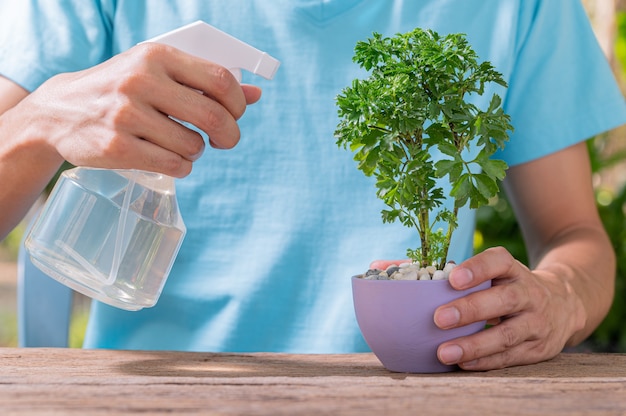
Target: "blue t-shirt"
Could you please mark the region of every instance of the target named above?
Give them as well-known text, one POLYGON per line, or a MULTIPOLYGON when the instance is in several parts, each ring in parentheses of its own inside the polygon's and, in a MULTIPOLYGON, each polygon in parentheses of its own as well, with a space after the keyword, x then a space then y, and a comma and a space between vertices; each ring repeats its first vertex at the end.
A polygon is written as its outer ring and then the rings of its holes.
MULTIPOLYGON (((483 97, 476 97, 475 103, 483 108, 494 92, 501 95, 516 130, 501 155, 511 166, 538 158, 626 122, 624 99, 597 44, 579 0, 425 0, 421 1, 335 0, 232 0, 226 1, 124 0, 35 2, 22 0, 0 11, 0 73, 31 91, 54 74, 88 68, 142 41, 194 21, 203 20, 281 60, 281 67, 272 82, 244 74, 244 81, 264 88, 262 100, 249 108, 241 120, 242 140, 236 148, 227 151, 208 149, 187 178, 177 181, 177 194, 188 233, 157 306, 137 312, 126 312, 95 302, 84 347, 218 351, 352 352, 368 350, 356 326, 351 297, 350 276, 364 271, 373 259, 399 258, 420 243, 416 232, 397 224, 383 224, 379 215, 384 206, 376 197, 374 182, 357 170, 351 154, 336 147, 333 133, 338 121, 334 97, 355 78, 366 75, 351 61, 355 44, 375 32, 391 35, 418 27, 431 28, 441 33, 464 32, 482 60, 489 60, 510 84, 508 89, 489 84, 483 97)), ((471 255, 475 213, 463 209, 449 258, 461 261, 471 255)))

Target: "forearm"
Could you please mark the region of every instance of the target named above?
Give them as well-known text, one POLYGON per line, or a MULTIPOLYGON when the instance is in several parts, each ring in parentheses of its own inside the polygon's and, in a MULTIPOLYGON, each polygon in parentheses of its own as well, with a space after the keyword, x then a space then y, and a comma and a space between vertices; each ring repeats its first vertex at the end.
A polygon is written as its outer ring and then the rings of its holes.
POLYGON ((548 290, 545 294, 545 310, 552 310, 546 317, 551 321, 546 325, 553 325, 551 336, 568 345, 572 345, 582 341, 599 325, 610 307, 614 295, 615 257, 611 243, 604 229, 597 210, 591 179, 591 168, 585 143, 581 142, 568 148, 536 160, 511 168, 504 182, 505 187, 520 224, 530 259, 530 268, 548 290))
POLYGON ((616 263, 614 251, 607 235, 598 221, 590 224, 580 224, 555 236, 542 252, 534 253, 530 249, 531 265, 536 264, 534 268, 537 272, 548 272, 547 276, 552 279, 557 295, 564 295, 566 303, 571 309, 571 335, 567 341, 568 346, 576 345, 590 335, 605 317, 611 305, 614 294, 615 273, 616 263))
POLYGON ((0 218, 0 239, 4 238, 21 220, 38 197, 60 166, 63 160, 56 151, 45 143, 43 131, 40 124, 34 119, 36 115, 27 108, 27 103, 22 102, 12 109, 0 115, 0 176, 3 180, 3 185, 0 189, 0 204, 2 211, 0 218))

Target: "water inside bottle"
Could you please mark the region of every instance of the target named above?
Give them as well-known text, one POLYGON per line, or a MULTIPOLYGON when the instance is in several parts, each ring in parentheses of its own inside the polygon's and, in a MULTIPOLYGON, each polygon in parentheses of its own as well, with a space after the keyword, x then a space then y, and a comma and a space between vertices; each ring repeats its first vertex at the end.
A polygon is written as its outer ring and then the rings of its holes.
POLYGON ((54 278, 88 296, 127 310, 135 310, 155 305, 185 234, 185 228, 179 213, 172 181, 172 191, 151 188, 149 184, 163 175, 134 171, 118 171, 76 168, 64 173, 55 187, 39 219, 34 225, 26 243, 34 264, 54 278), (154 175, 147 183, 139 180, 137 175, 154 175))

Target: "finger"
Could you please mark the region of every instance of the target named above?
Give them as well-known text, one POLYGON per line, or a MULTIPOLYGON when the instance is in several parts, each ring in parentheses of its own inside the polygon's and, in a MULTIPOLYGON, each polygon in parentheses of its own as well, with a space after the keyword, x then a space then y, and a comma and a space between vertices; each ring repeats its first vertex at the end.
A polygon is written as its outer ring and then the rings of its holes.
POLYGON ((522 272, 527 271, 527 268, 517 261, 513 257, 507 250, 501 247, 494 247, 486 250, 461 263, 451 271, 449 278, 451 284, 455 289, 460 290, 466 289, 492 279, 505 277, 510 278, 517 278, 522 272))
MULTIPOLYGON (((475 335, 485 335, 485 339, 472 340, 474 336, 462 339, 452 341, 449 345, 456 345, 464 352, 461 359, 457 363, 461 368, 469 370, 485 370, 508 367, 508 366, 532 364, 555 357, 562 351, 564 344, 558 342, 559 337, 548 337, 551 329, 541 329, 541 324, 536 321, 521 315, 520 316, 506 320, 501 323, 475 335), (482 345, 481 349, 477 351, 477 345, 482 345)), ((444 357, 448 345, 443 343, 440 347, 444 357)))
MULTIPOLYGON (((235 117, 222 104, 211 97, 200 93, 185 86, 175 83, 166 83, 164 87, 153 93, 154 97, 150 100, 158 111, 171 116, 177 119, 191 124, 203 131, 209 136, 211 145, 217 148, 232 148, 237 144, 240 138, 240 131, 235 117)), ((241 98, 245 99, 240 88, 241 98)))
POLYGON ((441 344, 438 349, 438 357, 444 364, 456 364, 470 361, 502 352, 515 347, 525 341, 531 338, 531 329, 527 324, 527 320, 519 317, 509 319, 504 321, 500 324, 479 332, 470 336, 463 337, 441 344))
POLYGON ((136 106, 123 106, 115 117, 115 131, 126 131, 138 138, 144 139, 179 155, 187 160, 194 161, 200 157, 204 150, 205 144, 200 134, 184 126, 180 123, 161 113, 148 106, 142 105, 136 106))
POLYGON ((260 100, 262 94, 262 90, 259 88, 255 86, 249 85, 242 85, 242 90, 244 94, 246 101, 247 105, 253 104, 260 100))
MULTIPOLYGON (((178 154, 170 151, 145 140, 138 139, 136 147, 137 151, 137 158, 146 166, 143 170, 163 173, 169 176, 180 178, 188 176, 192 169, 192 161, 182 157, 178 154)), ((136 165, 136 162, 130 162, 132 163, 136 165)))
POLYGON ((515 366, 532 364, 552 358, 558 354, 557 352, 548 356, 541 355, 536 352, 539 350, 539 341, 528 341, 510 349, 488 356, 464 362, 457 363, 461 369, 472 371, 485 371, 515 366))
POLYGON ((97 168, 118 169, 136 169, 162 173, 174 177, 183 177, 188 175, 192 168, 192 162, 175 153, 161 147, 151 142, 126 133, 119 133, 106 141, 102 140, 93 143, 93 146, 86 147, 80 152, 76 152, 68 161, 76 165, 86 165, 97 168))
POLYGON ((147 125, 143 125, 143 129, 137 133, 138 137, 147 139, 158 146, 175 153, 188 160, 193 162, 200 158, 205 149, 205 143, 201 135, 196 131, 169 117, 160 116, 155 123, 147 125))
POLYGON ((474 322, 487 321, 491 321, 503 317, 509 317, 523 311, 528 307, 531 300, 522 286, 510 284, 508 285, 497 285, 490 288, 474 292, 439 307, 435 310, 434 317, 435 324, 442 329, 448 329, 467 325, 474 322))
POLYGON ((561 349, 553 348, 547 348, 541 340, 537 339, 531 339, 523 342, 511 348, 489 355, 480 357, 466 361, 462 360, 456 363, 460 367, 465 370, 476 371, 484 371, 522 365, 532 364, 553 358, 560 353, 561 349))
POLYGON ((371 263, 369 267, 372 269, 384 270, 391 266, 395 265, 396 266, 405 263, 410 262, 410 260, 405 259, 403 260, 376 260, 371 263))
POLYGON ((438 358, 451 362, 455 360, 462 368, 470 370, 485 370, 510 366, 529 364, 552 358, 562 351, 568 332, 562 325, 551 323, 535 314, 524 313, 504 319, 497 324, 485 330, 467 337, 460 338, 441 344, 438 350, 438 358), (454 357, 455 352, 458 356, 454 357))
POLYGON ((230 71, 222 66, 196 57, 182 52, 164 45, 151 45, 154 47, 163 47, 172 56, 168 60, 168 70, 171 77, 177 82, 199 91, 204 92, 204 95, 211 98, 219 103, 236 119, 240 118, 244 113, 246 106, 246 101, 243 90, 240 84, 230 71))
POLYGON ((489 326, 491 326, 499 324, 502 320, 501 316, 496 318, 493 318, 487 319, 486 324, 489 326))

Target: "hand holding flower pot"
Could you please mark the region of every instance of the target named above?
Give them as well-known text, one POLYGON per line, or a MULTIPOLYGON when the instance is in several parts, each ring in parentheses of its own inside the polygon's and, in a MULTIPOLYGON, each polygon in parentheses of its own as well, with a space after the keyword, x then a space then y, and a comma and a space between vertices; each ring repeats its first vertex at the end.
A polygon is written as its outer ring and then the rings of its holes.
MULTIPOLYGON (((407 256, 421 268, 443 269, 446 264, 452 234, 457 225, 458 209, 469 203, 470 208, 479 208, 498 192, 498 181, 504 178, 507 166, 504 161, 491 159, 496 150, 503 147, 512 128, 509 116, 502 110, 500 97, 494 93, 486 110, 481 110, 467 99, 473 95, 483 95, 485 84, 493 82, 506 87, 506 83, 489 62, 478 62, 478 57, 462 34, 453 34, 441 37, 435 31, 418 29, 388 38, 374 32, 372 39, 356 43, 354 61, 371 74, 366 80, 357 79, 337 97, 340 121, 335 133, 338 145, 354 152, 358 167, 366 175, 376 177, 377 196, 389 207, 382 211, 382 221, 387 222, 399 221, 406 226, 416 230, 421 243, 418 249, 407 249, 407 256), (443 207, 445 196, 440 180, 449 180, 454 204, 451 210, 443 207), (445 156, 436 162, 431 155, 434 148, 445 156)), ((438 298, 436 304, 426 305, 417 298, 432 299, 425 291, 432 290, 447 292, 456 298, 465 294, 451 289, 448 282, 381 281, 370 279, 353 279, 353 285, 357 318, 368 344, 386 366, 377 348, 379 337, 387 337, 387 345, 396 344, 398 354, 410 357, 419 347, 415 339, 407 343, 400 334, 395 340, 390 332, 403 317, 386 316, 385 334, 377 335, 368 328, 372 308, 380 308, 374 314, 390 314, 394 311, 403 316, 426 316, 433 327, 432 319, 434 308, 454 298, 438 298), (394 307, 373 300, 372 296, 388 297, 394 307), (365 305, 360 298, 364 292, 370 297, 365 305), (388 285, 404 285, 397 293, 388 285), (398 296, 409 297, 401 306, 398 296), (410 289, 406 284, 420 285, 410 289), (411 306, 418 310, 406 310, 411 306)), ((390 370, 419 372, 446 371, 446 367, 394 366, 390 370)), ((425 329, 422 337, 432 339, 437 345, 446 339, 428 335, 425 329)), ((451 339, 459 335, 439 330, 451 339)), ((474 332, 480 328, 469 328, 474 332)))

